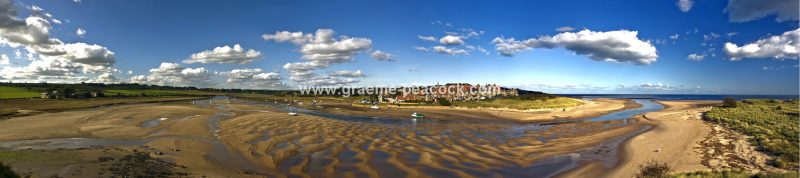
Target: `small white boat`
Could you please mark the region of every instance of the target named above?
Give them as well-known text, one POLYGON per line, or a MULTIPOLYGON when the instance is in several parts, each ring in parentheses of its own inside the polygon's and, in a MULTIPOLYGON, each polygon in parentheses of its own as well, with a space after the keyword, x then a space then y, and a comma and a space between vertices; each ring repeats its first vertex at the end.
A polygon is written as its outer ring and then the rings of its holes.
POLYGON ((375 109, 379 109, 381 108, 377 105, 374 105, 369 108, 375 109))
POLYGON ((288 115, 293 116, 297 116, 298 114, 294 112, 289 112, 288 115))
POLYGON ((411 114, 412 119, 416 119, 420 118, 418 119, 424 118, 424 115, 419 113, 418 113, 414 112, 416 113, 411 114))

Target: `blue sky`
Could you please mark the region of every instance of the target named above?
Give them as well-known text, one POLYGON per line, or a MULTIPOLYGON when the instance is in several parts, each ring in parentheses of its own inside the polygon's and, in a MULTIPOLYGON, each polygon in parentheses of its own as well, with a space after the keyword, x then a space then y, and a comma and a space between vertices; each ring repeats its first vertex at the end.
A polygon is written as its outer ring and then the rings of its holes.
MULTIPOLYGON (((59 44, 47 46, 66 50, 65 54, 43 55, 41 43, 7 40, 0 50, 10 61, 1 67, 0 80, 66 82, 82 81, 115 83, 126 82, 224 88, 288 88, 307 85, 403 85, 457 82, 486 83, 557 93, 653 93, 798 94, 797 39, 791 34, 798 29, 797 12, 796 1, 767 1, 739 0, 683 0, 683 10, 677 0, 641 1, 562 1, 550 2, 526 1, 338 1, 107 1, 85 0, 78 2, 67 0, 49 1, 23 0, 10 2, 18 13, 11 15, 24 22, 28 17, 43 17, 50 26, 46 38, 61 40, 59 44), (278 32, 300 32, 313 36, 298 43, 263 38, 278 32), (725 50, 726 42, 741 47, 751 43, 762 51, 725 50), (311 39, 321 36, 318 29, 331 29, 330 44, 311 39), (516 45, 516 51, 504 56, 498 48, 501 44, 516 45), (304 63, 316 66, 302 69, 287 67, 288 63, 304 63), (621 48, 614 43, 644 45, 641 49, 621 48), (370 55, 378 51, 389 53, 391 57, 376 59, 370 55), (313 45, 322 45, 316 52, 336 56, 322 57, 310 49, 313 45), (441 42, 448 34, 460 40, 450 43, 441 42), (240 44, 241 50, 213 49, 240 44), (568 35, 585 35, 578 40, 571 40, 568 35), (496 38, 516 41, 504 43, 496 42, 496 38), (772 37, 783 40, 757 42, 772 37), (572 27, 567 31, 556 31, 561 27, 572 27), (426 41, 419 37, 433 37, 434 41, 426 41), (32 58, 25 57, 27 53, 38 54, 32 58), (91 51, 88 56, 80 55, 82 51, 91 51), (78 29, 83 29, 85 34, 77 35, 78 29), (607 41, 590 41, 598 37, 607 41), (17 50, 24 54, 16 59, 17 50), (771 46, 781 50, 768 50, 771 46), (455 52, 462 49, 466 54, 455 52)), ((4 39, 18 32, 6 28, 4 39)))

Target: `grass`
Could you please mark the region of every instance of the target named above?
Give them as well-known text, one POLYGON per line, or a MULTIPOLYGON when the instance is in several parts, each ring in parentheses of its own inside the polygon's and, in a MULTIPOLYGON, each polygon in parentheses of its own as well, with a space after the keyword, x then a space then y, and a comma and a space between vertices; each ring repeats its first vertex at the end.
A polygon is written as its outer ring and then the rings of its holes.
POLYGON ((797 172, 768 173, 757 173, 755 174, 746 172, 729 170, 724 170, 722 171, 697 171, 693 172, 681 173, 672 174, 670 177, 675 178, 796 178, 799 176, 797 172))
POLYGON ((0 162, 6 163, 27 162, 44 162, 49 161, 72 160, 76 160, 80 158, 79 154, 72 152, 50 151, 32 150, 0 150, 0 162))
POLYGON ((143 93, 147 96, 187 96, 210 95, 215 95, 221 93, 207 92, 202 91, 182 90, 143 90, 121 89, 114 89, 112 90, 106 90, 105 92, 107 96, 115 96, 119 95, 124 96, 141 96, 143 93))
POLYGON ((456 101, 452 102, 452 106, 474 108, 480 107, 485 108, 504 108, 524 110, 534 109, 563 108, 577 106, 584 103, 575 99, 563 97, 555 97, 553 98, 534 99, 516 98, 502 98, 485 100, 473 101, 456 101))
POLYGON ((761 150, 778 158, 770 161, 773 166, 788 169, 794 169, 800 166, 799 162, 800 146, 798 146, 800 131, 800 122, 798 118, 800 111, 798 100, 774 100, 760 99, 758 100, 744 100, 737 103, 735 107, 726 108, 720 107, 715 108, 705 114, 704 119, 711 122, 715 122, 733 130, 754 137, 749 141, 761 150))
POLYGON ((0 99, 9 99, 30 98, 36 98, 40 97, 40 92, 33 91, 29 91, 26 89, 22 87, 1 86, 0 87, 0 99))
POLYGON ((25 110, 48 111, 86 108, 109 105, 120 104, 148 103, 153 102, 159 102, 176 101, 196 99, 201 97, 134 97, 132 98, 102 98, 80 99, 40 99, 6 100, 0 100, 0 117, 14 115, 17 110, 25 110))

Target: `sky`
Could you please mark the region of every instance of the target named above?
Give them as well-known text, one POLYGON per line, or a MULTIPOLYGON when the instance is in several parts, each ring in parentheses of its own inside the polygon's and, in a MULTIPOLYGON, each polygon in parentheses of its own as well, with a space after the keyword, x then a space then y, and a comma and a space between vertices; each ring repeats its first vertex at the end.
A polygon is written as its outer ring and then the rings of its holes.
POLYGON ((125 1, 75 0, 0 0, 0 81, 68 83, 85 82, 112 83, 132 83, 219 88, 290 89, 305 86, 402 86, 452 83, 493 84, 552 93, 667 94, 798 94, 798 54, 800 48, 798 24, 798 0, 686 0, 628 1, 618 0, 596 1, 373 1, 167 1, 147 0, 125 1))

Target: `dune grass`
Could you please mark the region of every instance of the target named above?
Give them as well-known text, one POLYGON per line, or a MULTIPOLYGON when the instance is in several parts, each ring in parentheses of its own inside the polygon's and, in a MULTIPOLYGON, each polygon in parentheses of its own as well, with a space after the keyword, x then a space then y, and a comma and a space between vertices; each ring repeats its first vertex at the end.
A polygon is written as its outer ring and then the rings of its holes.
POLYGON ((799 176, 797 172, 785 172, 763 173, 754 173, 756 174, 740 171, 728 170, 724 170, 720 171, 714 170, 716 171, 700 171, 681 173, 675 173, 668 177, 675 178, 796 178, 799 176))
POLYGON ((0 99, 8 99, 29 98, 36 98, 40 97, 40 92, 33 91, 29 91, 25 88, 21 87, 1 86, 0 87, 0 99))
POLYGON ((708 121, 718 123, 733 130, 754 137, 749 141, 762 151, 776 156, 778 158, 770 161, 773 166, 784 168, 797 168, 800 164, 800 146, 798 146, 800 134, 800 122, 798 119, 800 111, 798 100, 775 100, 759 99, 757 100, 745 100, 738 102, 735 107, 717 107, 708 112, 704 115, 704 119, 708 121))

